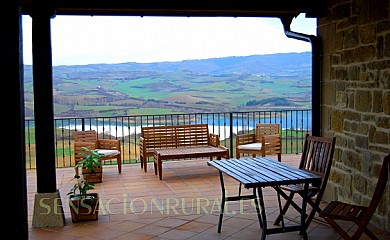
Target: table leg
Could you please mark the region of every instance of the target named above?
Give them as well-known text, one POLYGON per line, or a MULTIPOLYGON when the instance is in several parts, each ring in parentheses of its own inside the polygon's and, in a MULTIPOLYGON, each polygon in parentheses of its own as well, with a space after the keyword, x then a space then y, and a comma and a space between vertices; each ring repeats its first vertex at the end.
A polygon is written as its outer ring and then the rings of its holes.
POLYGON ((158 161, 157 165, 158 165, 159 179, 162 180, 162 160, 159 158, 158 157, 158 161))
POLYGON ((309 183, 305 183, 304 186, 304 193, 302 199, 301 217, 301 225, 302 229, 300 233, 301 234, 303 235, 303 239, 307 240, 308 239, 306 229, 306 211, 307 201, 308 193, 309 183))
POLYGON ((255 203, 256 211, 257 211, 258 219, 260 226, 261 229, 263 229, 263 225, 262 220, 261 213, 259 205, 259 200, 257 199, 256 190, 256 188, 253 188, 253 195, 256 196, 254 199, 255 203))
POLYGON ((238 196, 226 196, 226 193, 224 185, 223 173, 221 170, 219 173, 220 177, 221 191, 222 191, 221 206, 218 225, 218 233, 222 232, 221 231, 223 216, 225 206, 225 202, 230 201, 237 201, 254 199, 257 213, 261 229, 262 227, 263 229, 264 224, 262 220, 264 218, 266 223, 266 220, 265 215, 263 198, 262 194, 261 189, 258 190, 260 194, 261 198, 262 199, 257 200, 256 188, 253 188, 253 193, 250 195, 243 195, 239 194, 238 196), (259 207, 259 203, 260 201, 260 205, 259 207))
MULTIPOLYGON (((267 232, 267 222, 265 208, 264 199, 261 186, 257 188, 258 194, 258 199, 260 206, 261 219, 259 218, 261 229, 262 227, 262 235, 261 239, 264 240, 265 240, 267 232)), ((259 207, 257 206, 256 206, 257 208, 259 207)))
POLYGON ((225 201, 225 190, 223 176, 222 172, 220 171, 219 173, 220 177, 220 181, 221 185, 222 195, 221 206, 219 219, 218 226, 218 233, 222 232, 221 231, 222 222, 224 209, 225 201))
POLYGON ((157 175, 158 171, 157 173, 158 170, 156 157, 155 159, 154 157, 154 161, 153 164, 154 162, 154 167, 155 175, 157 175))

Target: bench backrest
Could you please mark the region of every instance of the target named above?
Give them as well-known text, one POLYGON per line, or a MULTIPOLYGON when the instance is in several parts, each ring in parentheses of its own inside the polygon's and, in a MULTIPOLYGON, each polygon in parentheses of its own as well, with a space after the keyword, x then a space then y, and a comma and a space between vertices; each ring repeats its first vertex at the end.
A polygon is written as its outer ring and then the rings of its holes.
POLYGON ((160 126, 148 127, 141 127, 141 136, 144 142, 144 146, 149 149, 168 148, 186 147, 197 146, 206 146, 210 145, 209 130, 207 124, 191 124, 187 125, 160 126))

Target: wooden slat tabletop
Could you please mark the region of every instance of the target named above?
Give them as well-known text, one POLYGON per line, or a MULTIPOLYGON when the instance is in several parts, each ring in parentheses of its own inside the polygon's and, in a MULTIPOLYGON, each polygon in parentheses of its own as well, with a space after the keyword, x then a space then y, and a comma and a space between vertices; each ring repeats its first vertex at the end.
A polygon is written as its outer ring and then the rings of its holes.
POLYGON ((203 146, 199 147, 188 147, 164 149, 155 149, 155 154, 159 155, 160 160, 179 158, 205 157, 209 157, 211 154, 215 156, 222 156, 226 155, 228 150, 222 148, 210 146, 203 146))
POLYGON ((321 176, 297 168, 270 158, 264 157, 258 157, 254 158, 246 158, 223 160, 208 161, 208 165, 214 167, 240 182, 247 188, 272 186, 305 183, 313 183, 321 180, 321 176))

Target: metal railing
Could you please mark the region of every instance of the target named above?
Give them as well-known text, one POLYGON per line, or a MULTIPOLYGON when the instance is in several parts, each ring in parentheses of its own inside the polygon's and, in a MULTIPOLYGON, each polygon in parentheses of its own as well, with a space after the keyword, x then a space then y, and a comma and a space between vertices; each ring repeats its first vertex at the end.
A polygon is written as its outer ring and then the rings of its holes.
MULTIPOLYGON (((282 141, 283 153, 300 153, 303 146, 304 137, 307 133, 311 134, 311 110, 306 109, 304 110, 255 111, 247 112, 200 113, 155 115, 141 115, 106 117, 76 118, 69 118, 55 119, 55 129, 56 167, 72 167, 75 163, 73 149, 73 132, 77 130, 96 130, 98 134, 98 138, 115 139, 121 140, 121 150, 123 163, 139 163, 139 140, 141 131, 141 127, 147 126, 170 125, 208 123, 210 133, 218 134, 221 140, 221 144, 229 148, 231 156, 235 156, 235 135, 242 133, 248 133, 254 130, 256 123, 280 123, 282 132, 282 141)), ((26 168, 31 169, 35 168, 35 138, 34 120, 25 120, 26 132, 26 168)), ((110 164, 109 160, 104 164, 110 164)))

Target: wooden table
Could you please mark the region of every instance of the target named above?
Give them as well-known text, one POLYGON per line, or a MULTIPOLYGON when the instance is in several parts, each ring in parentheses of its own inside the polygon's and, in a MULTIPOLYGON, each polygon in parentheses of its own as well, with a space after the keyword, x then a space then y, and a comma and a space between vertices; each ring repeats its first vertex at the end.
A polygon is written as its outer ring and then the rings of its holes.
MULTIPOLYGON (((309 184, 318 183, 321 181, 321 176, 314 174, 266 157, 259 157, 255 158, 246 158, 223 160, 208 161, 207 164, 214 167, 219 170, 220 180, 222 192, 221 209, 218 226, 218 232, 221 233, 221 228, 224 209, 225 201, 237 201, 241 200, 254 199, 256 206, 257 213, 262 233, 261 239, 265 239, 267 235, 286 232, 298 231, 303 234, 304 239, 307 239, 307 236, 305 224, 306 208, 307 203, 306 198, 302 199, 302 204, 301 221, 299 225, 285 226, 283 222, 282 227, 267 228, 267 223, 265 207, 262 190, 263 187, 274 187, 279 185, 298 184, 304 184, 305 191, 307 191, 309 184), (250 195, 226 196, 223 175, 226 174, 236 180, 246 188, 253 188, 253 193, 250 195)), ((279 208, 281 211, 280 199, 278 194, 279 208)))
POLYGON ((222 157, 229 158, 229 152, 227 148, 223 146, 213 147, 215 146, 200 146, 196 147, 183 147, 163 149, 154 149, 154 162, 155 174, 159 173, 159 179, 162 180, 162 161, 165 160, 179 159, 188 158, 198 158, 209 157, 211 161, 214 156, 217 159, 221 159, 222 157))

